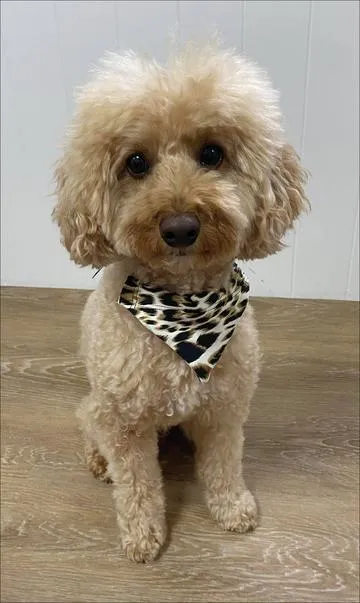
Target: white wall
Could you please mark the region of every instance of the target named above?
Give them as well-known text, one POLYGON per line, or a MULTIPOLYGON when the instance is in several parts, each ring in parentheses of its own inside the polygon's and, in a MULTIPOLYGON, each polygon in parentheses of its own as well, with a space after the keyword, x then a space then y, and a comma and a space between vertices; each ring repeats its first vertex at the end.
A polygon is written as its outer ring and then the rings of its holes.
POLYGON ((51 167, 57 156, 59 144, 73 108, 72 87, 86 81, 89 66, 107 50, 132 48, 164 60, 170 47, 169 34, 178 35, 180 41, 206 39, 216 28, 227 44, 234 45, 267 68, 276 87, 280 89, 289 140, 296 146, 313 175, 308 190, 313 208, 311 215, 302 220, 296 232, 288 237, 289 247, 279 255, 248 266, 253 292, 260 295, 348 299, 356 299, 359 295, 358 137, 358 1, 225 1, 167 1, 131 1, 117 2, 78 1, 2 2, 2 56, 1 60, 2 118, 2 242, 2 284, 13 285, 92 288, 91 271, 74 267, 59 243, 58 233, 50 219, 53 200, 47 196, 51 189, 51 167))

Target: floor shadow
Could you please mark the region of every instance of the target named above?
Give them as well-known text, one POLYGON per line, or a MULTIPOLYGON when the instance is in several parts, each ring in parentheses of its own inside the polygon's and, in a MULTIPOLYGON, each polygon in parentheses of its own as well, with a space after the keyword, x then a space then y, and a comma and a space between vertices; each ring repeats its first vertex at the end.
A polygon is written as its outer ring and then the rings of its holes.
POLYGON ((176 524, 180 515, 184 500, 184 485, 195 480, 194 453, 194 446, 191 441, 187 438, 181 428, 177 426, 172 428, 166 433, 159 436, 159 459, 164 478, 164 486, 167 505, 167 517, 168 537, 163 551, 168 547, 171 536, 172 529, 176 524))

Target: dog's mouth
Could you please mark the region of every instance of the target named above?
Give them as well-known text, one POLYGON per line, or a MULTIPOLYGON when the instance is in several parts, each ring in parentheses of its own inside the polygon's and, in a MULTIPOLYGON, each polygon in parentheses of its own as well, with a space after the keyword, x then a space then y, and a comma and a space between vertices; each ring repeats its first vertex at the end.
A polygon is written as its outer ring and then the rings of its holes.
POLYGON ((188 249, 181 248, 177 248, 179 249, 175 249, 171 250, 170 255, 171 256, 180 257, 184 257, 192 254, 191 251, 191 249, 187 248, 188 249))

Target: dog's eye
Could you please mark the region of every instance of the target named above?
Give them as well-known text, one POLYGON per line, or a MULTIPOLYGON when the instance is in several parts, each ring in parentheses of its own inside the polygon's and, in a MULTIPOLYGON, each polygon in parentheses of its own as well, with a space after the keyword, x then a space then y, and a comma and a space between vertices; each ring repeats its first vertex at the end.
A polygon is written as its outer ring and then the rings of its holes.
POLYGON ((143 153, 137 152, 128 157, 126 162, 126 166, 128 171, 133 177, 140 178, 146 175, 149 170, 150 170, 150 166, 148 162, 143 153))
POLYGON ((199 161, 202 166, 210 168, 215 168, 219 167, 223 160, 223 152, 222 148, 218 145, 214 144, 208 144, 203 147, 200 152, 199 161))

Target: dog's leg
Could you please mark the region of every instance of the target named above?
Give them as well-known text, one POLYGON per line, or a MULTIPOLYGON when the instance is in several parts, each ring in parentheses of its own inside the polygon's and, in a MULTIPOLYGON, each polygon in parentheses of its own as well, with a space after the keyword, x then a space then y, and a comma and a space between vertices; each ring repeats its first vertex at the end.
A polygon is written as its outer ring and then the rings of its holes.
POLYGON ((147 562, 156 558, 161 547, 164 543, 166 535, 165 516, 165 504, 161 471, 158 459, 158 447, 156 430, 152 429, 144 433, 137 433, 131 430, 125 432, 110 430, 96 431, 101 452, 108 461, 108 473, 112 480, 114 485, 113 493, 121 539, 124 550, 129 559, 139 562, 147 562))
POLYGON ((257 523, 257 507, 254 499, 244 482, 242 473, 243 435, 242 420, 235 416, 229 416, 222 408, 220 412, 208 409, 204 413, 200 413, 189 423, 185 425, 185 429, 196 445, 196 455, 197 471, 205 489, 205 498, 211 514, 214 518, 224 529, 240 532, 245 532, 255 528, 257 523))
POLYGON ((165 517, 165 503, 161 471, 158 459, 158 436, 155 428, 140 432, 117 423, 117 415, 110 412, 110 416, 98 411, 101 407, 101 394, 94 392, 83 400, 76 413, 85 437, 85 447, 89 468, 97 473, 99 469, 106 468, 106 474, 113 482, 113 492, 123 548, 130 559, 140 562, 151 561, 157 556, 166 536, 165 517))

